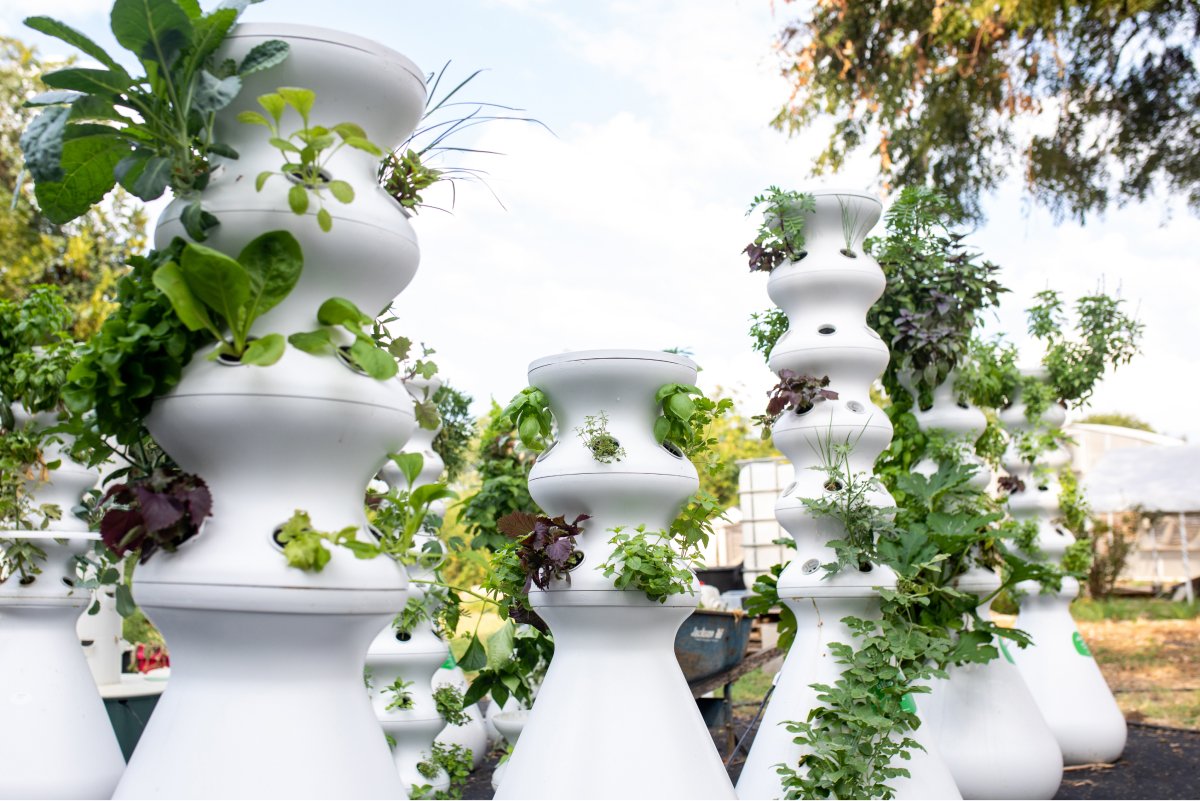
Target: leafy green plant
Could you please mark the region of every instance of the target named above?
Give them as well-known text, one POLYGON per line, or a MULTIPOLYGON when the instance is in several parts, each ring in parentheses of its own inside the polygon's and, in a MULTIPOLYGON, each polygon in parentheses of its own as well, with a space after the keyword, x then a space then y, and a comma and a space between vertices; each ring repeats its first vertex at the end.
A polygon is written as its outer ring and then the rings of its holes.
POLYGON ((463 499, 459 507, 459 520, 471 537, 470 548, 476 550, 486 549, 494 551, 508 544, 511 540, 497 528, 497 521, 512 512, 524 510, 538 510, 529 494, 527 477, 537 454, 522 444, 512 420, 503 414, 501 407, 493 401, 490 410, 483 420, 477 463, 480 489, 463 499))
POLYGON ((98 333, 82 346, 77 363, 70 369, 62 391, 64 404, 77 417, 94 412, 94 422, 82 423, 72 434, 91 447, 99 462, 112 450, 108 443, 134 447, 147 436, 141 421, 148 415, 155 400, 175 387, 195 351, 209 340, 207 332, 190 330, 174 312, 170 300, 153 284, 153 275, 160 266, 178 260, 186 242, 177 238, 165 249, 130 258, 131 271, 117 282, 117 307, 103 323, 98 333))
POLYGON ((502 411, 502 418, 510 420, 515 425, 522 443, 531 450, 542 451, 547 447, 547 442, 552 436, 554 419, 550 408, 549 399, 543 391, 535 387, 526 387, 517 394, 502 411))
POLYGON ((274 364, 284 354, 285 342, 282 334, 272 333, 253 339, 249 333, 255 321, 288 296, 298 280, 303 266, 303 258, 299 243, 291 233, 281 230, 261 234, 246 245, 236 260, 214 249, 190 243, 183 247, 178 261, 169 261, 156 269, 153 276, 154 285, 168 298, 176 315, 190 331, 207 331, 221 345, 209 357, 262 366, 274 364))
POLYGON ((446 181, 454 189, 459 181, 476 181, 484 183, 482 170, 465 167, 443 166, 435 167, 430 164, 449 154, 466 153, 498 155, 494 152, 446 144, 449 139, 476 126, 503 120, 543 124, 534 119, 514 116, 508 113, 521 110, 497 104, 456 100, 460 91, 481 74, 483 70, 476 70, 443 95, 438 96, 438 90, 449 68, 448 61, 440 70, 427 76, 427 101, 420 125, 397 149, 385 156, 380 165, 378 177, 379 183, 403 208, 415 212, 426 206, 422 193, 437 182, 446 181), (459 115, 456 110, 465 107, 474 107, 469 112, 459 115))
POLYGON ((996 307, 1005 288, 994 278, 1000 267, 982 259, 963 244, 964 235, 951 230, 961 219, 961 212, 942 194, 925 186, 910 186, 904 188, 885 214, 886 235, 866 241, 867 250, 877 259, 887 279, 887 288, 868 314, 868 324, 890 346, 894 356, 885 373, 883 384, 892 398, 906 391, 900 377, 911 375, 920 408, 930 408, 933 389, 945 381, 950 372, 965 359, 981 311, 996 307))
POLYGON ((669 383, 656 390, 655 402, 660 404, 661 412, 655 422, 653 431, 656 442, 660 444, 669 444, 688 457, 694 459, 707 457, 716 440, 706 435, 706 428, 714 419, 726 413, 733 408, 732 399, 725 398, 715 401, 706 397, 698 387, 689 384, 669 383))
POLYGON ((14 428, 10 404, 19 403, 31 413, 55 410, 61 406, 61 391, 69 371, 77 359, 77 348, 69 333, 72 321, 71 311, 59 290, 49 285, 34 285, 21 300, 0 299, 0 428, 14 428))
POLYGON ((510 620, 489 637, 486 651, 475 634, 464 658, 458 664, 465 670, 478 670, 464 698, 464 706, 470 706, 488 694, 496 704, 502 705, 512 696, 527 706, 532 705, 535 692, 546 672, 554 653, 554 641, 549 634, 530 624, 518 624, 510 620))
POLYGON ((335 532, 323 532, 314 528, 308 513, 297 509, 293 516, 280 527, 275 536, 276 541, 281 545, 289 566, 311 572, 320 572, 333 557, 325 543, 348 548, 358 559, 371 559, 380 554, 379 545, 357 539, 358 527, 352 525, 335 532))
POLYGON ((47 16, 26 18, 25 25, 77 48, 102 67, 69 67, 43 75, 43 81, 52 90, 30 100, 27 105, 45 107, 20 137, 26 166, 35 181, 38 204, 51 222, 66 223, 85 213, 118 183, 141 200, 154 200, 170 188, 176 196, 191 199, 181 216, 189 235, 199 241, 218 220, 202 209, 195 195, 207 186, 213 170, 212 155, 237 159, 236 150, 214 138, 214 116, 239 94, 244 76, 281 64, 288 54, 288 44, 274 39, 255 46, 239 63, 214 55, 247 3, 226 3, 206 15, 194 0, 114 0, 110 25, 117 42, 134 56, 143 74, 131 75, 117 59, 79 31, 47 16))
POLYGON ((787 411, 792 411, 798 415, 808 412, 819 402, 826 400, 836 400, 839 396, 837 392, 827 389, 831 379, 827 376, 819 378, 805 374, 800 374, 785 368, 778 372, 779 381, 768 393, 768 403, 765 414, 753 417, 753 421, 760 426, 762 439, 769 439, 775 422, 787 411))
POLYGON ((771 352, 778 341, 789 328, 789 321, 782 309, 774 308, 761 312, 751 314, 751 326, 749 330, 749 334, 752 340, 752 349, 762 355, 765 362, 769 360, 771 352))
POLYGON ((576 429, 576 433, 598 462, 608 464, 621 460, 626 454, 625 450, 620 446, 619 441, 608 432, 607 428, 608 418, 602 409, 597 416, 585 415, 584 426, 576 429))
MULTIPOLYGON (((425 525, 432 505, 439 500, 453 499, 458 496, 441 482, 419 485, 409 491, 393 490, 371 503, 371 522, 376 526, 379 536, 379 550, 406 564, 413 564, 423 555, 413 550, 416 535, 425 525)), ((419 453, 395 453, 388 456, 400 469, 409 487, 415 485, 424 463, 424 457, 419 453)), ((439 561, 442 555, 440 551, 436 555, 439 561)))
POLYGON ((103 512, 100 527, 102 541, 117 557, 134 552, 143 563, 158 549, 173 552, 181 544, 197 534, 205 519, 211 515, 212 500, 210 491, 202 478, 176 469, 157 469, 147 475, 134 476, 125 482, 110 485, 101 500, 100 507, 103 512))
POLYGON ((447 684, 441 684, 433 690, 433 697, 438 713, 448 725, 461 726, 471 721, 471 715, 464 710, 464 695, 457 687, 447 684))
POLYGON ((758 617, 778 610, 779 618, 777 626, 778 638, 777 647, 786 653, 794 642, 797 631, 797 623, 794 611, 781 601, 778 591, 778 581, 780 576, 790 563, 787 561, 773 565, 768 572, 757 576, 751 588, 752 594, 745 600, 745 608, 748 614, 758 617))
POLYGON ((378 380, 394 378, 399 372, 397 359, 407 355, 411 343, 406 340, 397 340, 388 348, 381 347, 369 329, 375 321, 346 298, 334 297, 324 302, 318 310, 317 320, 324 327, 314 331, 295 333, 288 337, 288 342, 300 350, 316 355, 334 352, 339 352, 363 373, 378 380), (337 346, 333 332, 334 327, 338 327, 354 336, 354 341, 349 347, 337 346))
POLYGON ((414 785, 410 788, 409 797, 415 799, 462 799, 467 781, 473 769, 473 757, 471 749, 455 744, 445 744, 435 741, 429 758, 418 763, 417 770, 423 777, 432 781, 437 778, 440 772, 445 772, 449 781, 449 787, 444 791, 434 791, 431 785, 414 785))
POLYGON ((318 209, 316 216, 319 227, 327 233, 332 227, 332 216, 325 206, 325 191, 344 204, 352 203, 355 191, 347 181, 332 178, 325 168, 330 159, 345 146, 382 158, 383 150, 369 140, 360 125, 345 121, 329 127, 311 124, 310 116, 316 97, 312 90, 293 87, 281 87, 275 92, 259 96, 257 100, 267 116, 255 111, 244 111, 238 114, 238 122, 265 126, 270 133, 269 143, 279 150, 284 160, 280 171, 263 171, 257 175, 255 185, 259 192, 273 175, 280 175, 293 182, 288 194, 288 203, 294 214, 303 215, 308 211, 311 196, 316 198, 318 209), (303 127, 284 137, 280 125, 286 108, 292 108, 300 118, 303 127))
POLYGON ((770 272, 782 264, 801 260, 808 254, 804 251, 806 215, 815 212, 815 198, 810 194, 783 190, 776 186, 770 186, 765 192, 754 197, 747 212, 747 217, 761 207, 764 211, 763 221, 760 225, 755 238, 742 252, 747 255, 750 270, 770 272))
POLYGON ((392 697, 385 706, 385 711, 402 710, 412 709, 414 705, 414 699, 409 688, 413 685, 413 681, 405 681, 402 677, 397 677, 391 684, 381 690, 392 697))
POLYGON ((524 512, 514 512, 497 521, 498 529, 513 540, 514 553, 518 560, 524 580, 519 594, 527 594, 533 585, 543 590, 549 589, 554 581, 565 581, 570 584, 570 573, 582 560, 584 554, 576 549, 576 538, 582 533, 581 522, 590 519, 590 515, 579 515, 569 524, 562 515, 556 517, 540 516, 524 512))
POLYGON ((33 583, 42 572, 41 566, 47 558, 47 554, 34 540, 19 538, 0 538, 0 584, 17 575, 19 584, 26 586, 33 583))
POLYGON ((668 531, 648 531, 644 525, 639 525, 631 534, 621 527, 609 530, 615 535, 608 541, 615 546, 608 558, 596 567, 607 577, 615 577, 614 586, 619 590, 633 589, 642 591, 649 600, 663 603, 673 595, 695 592, 695 576, 691 568, 699 565, 697 553, 681 553, 675 540, 668 531))

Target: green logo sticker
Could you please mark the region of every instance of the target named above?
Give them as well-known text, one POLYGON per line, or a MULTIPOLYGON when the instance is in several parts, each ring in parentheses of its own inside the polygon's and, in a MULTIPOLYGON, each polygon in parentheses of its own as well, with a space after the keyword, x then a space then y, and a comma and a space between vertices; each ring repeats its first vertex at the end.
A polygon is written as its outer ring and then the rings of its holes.
POLYGON ((1090 651, 1081 634, 1077 631, 1073 633, 1072 638, 1075 648, 1080 655, 1089 657, 1093 656, 1090 651))
POLYGON ((447 657, 441 667, 445 669, 452 669, 456 667, 456 662, 452 652, 448 653, 447 657))
POLYGON ((900 704, 901 709, 906 712, 912 714, 917 713, 917 707, 911 693, 906 693, 902 698, 900 704))
POLYGON ((1007 647, 1003 638, 997 638, 999 643, 1000 650, 1004 658, 1011 664, 1015 664, 1015 660, 1012 657, 1007 647))

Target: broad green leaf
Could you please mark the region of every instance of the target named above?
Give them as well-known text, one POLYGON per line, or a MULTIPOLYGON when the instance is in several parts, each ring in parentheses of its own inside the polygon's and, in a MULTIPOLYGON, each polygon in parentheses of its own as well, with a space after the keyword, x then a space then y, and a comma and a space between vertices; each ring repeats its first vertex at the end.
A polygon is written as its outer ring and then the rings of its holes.
POLYGON ((336 199, 345 204, 351 203, 354 198, 354 191, 351 185, 347 182, 343 180, 334 180, 329 183, 328 188, 336 199))
POLYGON ((207 231, 219 224, 219 220, 212 214, 203 209, 200 200, 194 200, 182 208, 180 219, 188 236, 198 242, 207 240, 207 231))
POLYGON ((318 310, 317 319, 323 325, 337 326, 342 325, 352 329, 371 324, 371 318, 364 314, 357 306, 347 299, 339 297, 334 297, 325 301, 318 310))
POLYGON ((690 396, 682 393, 678 393, 670 396, 667 400, 667 409, 676 417, 681 420, 686 421, 690 419, 695 412, 695 404, 690 396))
POLYGON ((508 664, 513 658, 515 626, 511 620, 506 620, 504 624, 489 637, 487 643, 487 667, 492 670, 497 670, 508 664))
POLYGON ((330 351, 334 347, 328 330, 322 329, 317 331, 292 333, 288 338, 288 342, 294 347, 304 352, 317 355, 330 351))
POLYGON ((263 115, 258 112, 246 110, 238 113, 236 117, 237 121, 244 124, 252 124, 261 125, 270 128, 270 123, 263 115))
POLYGON ((115 0, 111 14, 111 28, 119 44, 134 53, 142 60, 156 63, 169 68, 181 50, 191 44, 193 35, 192 25, 187 15, 174 0, 115 0))
POLYGON ((531 448, 539 451, 544 445, 541 439, 539 422, 536 415, 522 415, 518 427, 518 432, 522 443, 531 448))
POLYGON ((193 42, 188 55, 188 65, 193 72, 197 66, 204 63, 206 58, 216 50, 225 39, 236 20, 237 16, 236 12, 226 11, 216 11, 206 16, 192 17, 193 33, 193 42))
POLYGON ((317 211, 317 221, 319 226, 322 231, 327 233, 331 230, 333 221, 330 213, 323 207, 317 211))
POLYGON ((231 146, 222 142, 213 142, 208 144, 208 151, 210 155, 219 156, 226 159, 237 160, 240 154, 231 146))
POLYGON ((25 166, 38 184, 45 182, 61 181, 64 177, 61 162, 63 153, 65 128, 70 115, 70 109, 60 106, 47 108, 33 118, 21 135, 19 142, 25 157, 25 166))
POLYGON ((367 138, 365 132, 361 127, 354 123, 350 122, 343 122, 333 126, 332 130, 344 139, 351 137, 367 138))
POLYGON ((241 358, 241 363, 262 366, 268 366, 277 362, 282 356, 285 350, 285 341, 282 335, 277 333, 272 333, 253 340, 247 346, 241 358))
POLYGON ((398 373, 398 366, 394 358, 385 351, 377 347, 368 338, 358 338, 350 348, 350 355, 353 361, 370 376, 378 380, 385 380, 395 377, 398 373))
POLYGON ((112 189, 115 183, 113 171, 117 163, 130 153, 130 148, 120 137, 109 134, 70 139, 64 142, 61 156, 62 176, 60 181, 38 182, 35 188, 38 203, 43 213, 52 223, 61 224, 71 221, 86 212, 112 189))
POLYGON ((195 20, 202 16, 203 12, 198 0, 175 0, 190 18, 190 19, 195 20))
POLYGON ((388 351, 399 360, 403 360, 407 358, 412 346, 411 340, 402 336, 394 339, 388 344, 388 351))
POLYGON ((44 74, 42 80, 48 86, 56 89, 71 90, 105 96, 119 95, 130 87, 130 77, 126 74, 108 70, 81 68, 67 68, 44 74))
POLYGON ((289 56, 289 44, 280 40, 268 40, 257 45, 250 50, 242 61, 238 68, 238 74, 245 75, 264 70, 282 63, 289 56))
POLYGON ((117 62, 100 46, 81 32, 57 20, 43 16, 35 16, 24 19, 25 25, 44 34, 57 38, 73 46, 113 70, 123 70, 117 62))
POLYGON ((195 90, 192 103, 193 109, 203 114, 214 112, 226 107, 237 95, 241 89, 241 79, 237 76, 231 76, 221 79, 213 75, 206 70, 201 70, 197 77, 195 90))
POLYGON ((113 102, 100 96, 84 94, 77 97, 71 104, 70 118, 72 123, 101 120, 118 122, 125 126, 128 122, 128 118, 117 111, 113 102))
POLYGON ((488 663, 487 654, 477 635, 472 635, 466 651, 458 661, 459 667, 466 671, 477 671, 487 667, 488 663))
POLYGON ((309 89, 293 87, 280 87, 277 91, 287 104, 296 110, 306 120, 315 102, 315 93, 309 89))
POLYGON ((417 421, 420 428, 431 431, 436 430, 441 421, 439 412, 436 404, 431 401, 422 401, 414 404, 414 410, 417 421))
POLYGON ((300 148, 286 139, 278 137, 272 137, 268 139, 269 144, 284 152, 300 153, 301 152, 300 148))
POLYGON ((661 445, 665 440, 670 431, 671 426, 668 418, 664 416, 659 416, 655 422, 653 431, 656 442, 661 445))
POLYGON ((137 606, 135 602, 129 585, 125 583, 118 583, 115 588, 116 609, 119 615, 123 618, 127 618, 133 615, 137 610, 137 606))
POLYGON ((307 211, 309 201, 307 189, 300 185, 294 185, 289 189, 288 198, 289 206, 294 214, 301 215, 307 211))
POLYGON ((202 245, 190 244, 183 251, 181 259, 182 272, 189 287, 196 296, 211 309, 218 313, 231 330, 235 330, 251 296, 250 280, 247 271, 241 264, 220 252, 202 245))
POLYGON ((346 145, 362 151, 364 151, 376 156, 383 156, 383 150, 365 138, 357 137, 350 137, 344 140, 346 145))
POLYGON ((269 113, 276 123, 278 123, 285 109, 286 104, 282 96, 277 93, 270 93, 261 95, 257 99, 258 103, 269 113))
POLYGON ((267 171, 263 171, 258 174, 255 181, 256 191, 261 191, 266 182, 274 173, 267 171))
POLYGON ((238 261, 245 269, 250 282, 250 297, 245 309, 245 325, 248 330, 251 323, 273 308, 291 292, 300 277, 303 265, 303 257, 300 244, 293 235, 286 231, 279 230, 263 234, 248 243, 238 256, 238 261))
POLYGON ((418 452, 403 452, 390 454, 390 458, 399 468, 407 483, 410 487, 414 485, 424 465, 424 458, 422 454, 418 452))
POLYGON ((171 261, 161 266, 153 274, 153 283, 169 300, 178 318, 191 331, 207 330, 212 331, 216 330, 203 304, 192 292, 188 286, 179 263, 171 261))
POLYGON ((426 507, 435 501, 456 498, 457 494, 441 483, 421 485, 413 490, 410 499, 414 506, 420 508, 426 507))
POLYGON ((152 157, 142 161, 141 165, 133 179, 132 185, 122 184, 138 198, 147 201, 160 197, 166 190, 172 170, 172 163, 170 159, 161 157, 152 157))

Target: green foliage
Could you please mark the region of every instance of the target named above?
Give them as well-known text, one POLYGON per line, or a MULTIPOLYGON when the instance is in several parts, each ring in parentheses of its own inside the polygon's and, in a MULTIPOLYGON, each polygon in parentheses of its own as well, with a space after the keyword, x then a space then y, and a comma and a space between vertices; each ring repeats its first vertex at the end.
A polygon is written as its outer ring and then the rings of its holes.
POLYGON ((638 525, 633 534, 620 527, 611 529, 614 535, 609 542, 616 546, 606 561, 596 567, 607 577, 615 577, 614 586, 619 590, 633 589, 642 591, 648 599, 662 603, 673 595, 695 592, 695 576, 691 568, 698 565, 699 553, 680 549, 680 544, 666 531, 648 531, 644 525, 638 525))
POLYGON ((333 297, 323 302, 317 313, 317 320, 323 327, 314 331, 295 333, 288 337, 288 342, 302 351, 316 355, 339 351, 356 367, 365 374, 378 380, 394 378, 399 372, 397 360, 405 358, 411 343, 405 339, 397 339, 387 347, 382 347, 368 328, 374 324, 374 319, 360 310, 355 304, 345 298, 333 297), (337 347, 331 328, 339 327, 354 336, 354 343, 348 347, 337 347))
MULTIPOLYGON (((31 99, 28 105, 45 107, 20 138, 28 169, 35 180, 38 203, 50 221, 63 224, 87 212, 118 183, 143 201, 155 199, 170 188, 177 197, 192 198, 207 185, 213 168, 211 156, 238 157, 230 146, 214 139, 214 116, 239 94, 243 76, 274 66, 287 58, 288 45, 275 39, 254 47, 240 63, 216 58, 215 53, 238 18, 238 9, 222 7, 204 15, 198 3, 169 0, 114 0, 110 23, 117 42, 134 55, 143 74, 133 76, 112 56, 79 31, 46 16, 29 17, 27 26, 68 43, 101 64, 101 68, 63 68, 44 75, 43 82, 53 90, 31 99)), ((217 220, 192 201, 181 217, 191 237, 201 240, 217 220)))
POLYGON ((329 128, 311 124, 310 117, 315 100, 315 93, 308 89, 282 86, 276 92, 258 96, 258 103, 268 113, 264 115, 255 111, 242 111, 237 118, 239 122, 264 126, 269 130, 269 143, 279 150, 284 161, 280 171, 263 171, 256 176, 255 188, 259 192, 273 175, 280 175, 293 181, 288 193, 288 203, 294 214, 303 215, 309 210, 311 196, 316 198, 318 208, 316 219, 321 230, 328 232, 332 226, 332 216, 325 207, 325 191, 341 203, 348 204, 354 200, 354 190, 348 182, 330 177, 325 168, 331 158, 345 146, 382 158, 384 152, 368 139, 360 126, 351 122, 341 122, 329 128), (302 127, 285 137, 280 127, 283 115, 289 107, 300 117, 302 127))
POLYGON ((598 462, 605 464, 610 464, 621 460, 626 454, 625 450, 621 447, 617 439, 610 434, 607 429, 608 417, 602 409, 597 416, 585 416, 584 426, 576 429, 576 433, 598 462))
POLYGON ((792 135, 802 135, 827 114, 832 120, 828 143, 813 165, 818 172, 840 170, 849 154, 864 144, 878 154, 883 181, 892 185, 931 183, 941 188, 972 216, 979 217, 979 199, 1015 173, 1023 176, 1035 199, 1059 215, 1101 212, 1110 204, 1144 199, 1159 186, 1187 194, 1191 206, 1200 209, 1200 167, 1191 155, 1200 132, 1200 78, 1196 62, 1198 12, 1195 3, 1171 0, 1133 4, 1108 0, 1049 3, 1019 0, 999 4, 982 0, 942 3, 901 1, 809 4, 782 23, 776 49, 792 89, 772 124, 792 135))
POLYGON ((445 482, 451 485, 469 466, 468 456, 472 438, 475 433, 475 421, 470 412, 471 397, 463 392, 447 384, 443 384, 434 395, 433 401, 436 405, 441 427, 432 444, 433 449, 442 459, 445 465, 445 482))
POLYGON ((932 390, 945 381, 950 371, 965 360, 981 312, 997 306, 1004 289, 993 277, 999 268, 990 262, 982 261, 962 244, 963 235, 952 230, 961 220, 949 198, 926 186, 905 186, 886 213, 886 236, 869 239, 866 246, 879 262, 887 279, 887 288, 868 314, 868 324, 892 348, 893 358, 884 374, 884 385, 892 398, 905 391, 899 380, 911 373, 922 409, 932 405, 932 390))
POLYGON ((479 670, 463 700, 464 706, 469 706, 489 694, 492 700, 501 707, 510 696, 531 707, 536 689, 544 676, 554 654, 554 641, 548 634, 529 624, 518 625, 507 620, 503 627, 490 637, 486 649, 475 634, 466 654, 459 664, 464 670, 479 670))
POLYGON ((412 709, 414 705, 414 699, 410 689, 413 685, 413 681, 405 681, 402 677, 397 677, 391 684, 381 690, 392 697, 385 706, 385 711, 402 710, 412 709))
POLYGON ((54 287, 42 285, 33 287, 19 302, 0 298, 0 427, 12 428, 10 404, 19 403, 32 413, 54 410, 61 406, 61 389, 76 358, 76 347, 70 336, 71 313, 61 293, 54 287))
POLYGON ((658 444, 669 443, 690 459, 701 462, 701 466, 712 467, 715 459, 710 460, 711 453, 717 443, 714 437, 708 436, 707 430, 713 421, 729 412, 734 407, 731 399, 725 397, 715 401, 706 397, 698 387, 687 384, 669 383, 659 388, 655 395, 655 402, 660 404, 661 413, 655 422, 653 433, 658 444))
POLYGON ((1076 423, 1115 426, 1156 433, 1155 429, 1149 424, 1133 415, 1122 413, 1092 413, 1073 421, 1076 423))
POLYGON ((769 186, 765 193, 754 196, 747 211, 747 217, 761 207, 763 211, 763 221, 760 225, 755 238, 743 251, 747 256, 750 270, 770 272, 786 262, 798 261, 808 255, 804 249, 807 216, 815 211, 815 199, 811 194, 783 190, 776 186, 769 186))
POLYGON ((111 437, 117 444, 131 446, 142 441, 145 434, 141 421, 149 412, 154 401, 174 387, 195 351, 209 339, 206 334, 189 330, 175 314, 168 298, 153 285, 153 275, 160 266, 178 259, 184 245, 183 240, 177 239, 166 249, 130 259, 132 270, 118 282, 117 298, 118 306, 81 350, 78 363, 68 372, 68 383, 63 389, 63 399, 68 409, 77 416, 94 410, 94 427, 77 433, 101 455, 106 450, 99 435, 111 437))
POLYGON ((414 799, 462 799, 468 778, 473 770, 473 753, 470 749, 454 744, 445 744, 435 741, 432 747, 432 753, 429 759, 418 763, 417 768, 421 775, 430 780, 434 779, 443 770, 449 778, 449 788, 444 791, 433 791, 431 785, 412 786, 408 795, 414 799))
POLYGON ((1085 404, 1107 369, 1128 363, 1139 351, 1144 325, 1124 312, 1121 300, 1101 293, 1082 297, 1076 303, 1075 337, 1070 337, 1067 317, 1059 294, 1051 289, 1036 294, 1037 303, 1028 309, 1029 333, 1046 343, 1046 354, 1042 361, 1048 372, 1047 381, 1059 403, 1077 408, 1085 404))
POLYGON ((464 695, 457 687, 447 684, 443 684, 434 689, 433 696, 438 713, 448 725, 460 726, 472 721, 471 715, 464 710, 464 695))
POLYGON ((967 356, 958 363, 955 388, 960 397, 964 397, 972 404, 983 409, 1003 409, 1013 401, 1013 392, 1020 382, 1020 373, 1017 367, 1017 352, 1015 347, 998 339, 990 342, 973 338, 968 345, 967 356))
MULTIPOLYGON (((458 496, 441 482, 418 485, 412 490, 392 490, 383 496, 368 499, 371 510, 370 518, 379 536, 378 548, 381 553, 385 553, 405 564, 412 564, 423 556, 440 564, 443 555, 440 543, 430 542, 425 545, 437 552, 414 553, 413 549, 416 535, 425 527, 433 504, 442 500, 454 499, 458 496)), ((424 459, 420 453, 398 453, 389 455, 393 462, 400 468, 408 486, 413 488, 423 467, 424 459)))
POLYGON ((468 148, 446 143, 457 135, 476 126, 502 120, 542 124, 535 119, 513 116, 509 113, 521 110, 495 104, 457 99, 459 92, 483 72, 477 69, 440 97, 438 90, 449 68, 449 61, 437 72, 426 76, 427 93, 426 106, 419 126, 397 149, 385 156, 380 165, 378 177, 379 183, 402 207, 415 213, 425 205, 422 192, 440 181, 447 181, 454 190, 462 181, 477 181, 483 183, 483 171, 474 168, 447 166, 435 168, 430 163, 450 154, 467 153, 498 155, 494 152, 468 148), (475 107, 465 114, 458 114, 458 108, 475 107))
POLYGON ((462 500, 460 519, 472 539, 470 548, 497 550, 510 541, 497 527, 497 521, 513 511, 538 510, 528 493, 527 476, 533 464, 535 454, 523 447, 510 420, 493 400, 490 412, 484 417, 477 468, 480 482, 479 490, 462 500))
POLYGON ((308 513, 297 509, 293 516, 280 527, 275 540, 281 544, 289 566, 311 572, 320 572, 330 560, 332 555, 325 543, 348 548, 358 559, 373 559, 380 551, 378 546, 357 539, 358 526, 348 526, 336 532, 323 532, 314 528, 308 513))
POLYGON ((748 613, 755 616, 767 615, 773 610, 778 609, 779 617, 777 626, 778 638, 777 647, 786 653, 794 642, 797 631, 797 623, 795 615, 791 608, 781 602, 778 592, 778 578, 790 563, 786 561, 772 566, 769 572, 759 575, 751 588, 753 594, 746 599, 745 608, 748 613))
POLYGON ((1071 613, 1074 620, 1088 621, 1112 620, 1116 621, 1139 620, 1185 620, 1200 617, 1200 601, 1189 603, 1181 601, 1171 601, 1154 598, 1108 598, 1104 599, 1080 598, 1071 603, 1071 613))
POLYGON ((45 463, 42 452, 47 436, 31 424, 21 429, 10 429, 0 434, 0 529, 46 529, 53 520, 60 519, 63 511, 53 504, 34 505, 34 495, 39 485, 49 480, 49 472, 57 463, 45 463))
POLYGON ((227 357, 240 363, 267 366, 275 363, 282 355, 285 347, 282 335, 274 333, 251 339, 250 330, 256 320, 286 298, 298 281, 303 265, 303 257, 299 243, 291 233, 280 230, 261 234, 246 245, 235 260, 216 250, 192 243, 184 245, 178 261, 171 260, 158 267, 153 274, 154 285, 168 298, 177 317, 191 332, 205 331, 221 344, 209 358, 227 357), (226 328, 231 332, 228 339, 223 332, 226 328))
POLYGON ((513 398, 501 413, 503 419, 509 420, 515 426, 523 446, 535 451, 543 451, 547 446, 547 441, 551 438, 554 419, 550 408, 549 399, 543 391, 535 387, 525 387, 513 398))
POLYGON ((789 320, 783 310, 776 307, 760 313, 756 312, 751 315, 751 326, 749 330, 749 334, 752 340, 752 349, 763 357, 765 363, 769 361, 770 355, 777 342, 789 328, 789 320))

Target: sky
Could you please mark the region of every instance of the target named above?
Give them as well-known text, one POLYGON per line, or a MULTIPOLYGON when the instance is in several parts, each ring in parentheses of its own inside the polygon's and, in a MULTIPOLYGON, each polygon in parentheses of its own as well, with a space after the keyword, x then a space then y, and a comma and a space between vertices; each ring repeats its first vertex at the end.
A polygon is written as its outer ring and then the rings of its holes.
MULTIPOLYGON (((397 332, 433 346, 444 379, 475 397, 474 412, 485 412, 490 396, 503 403, 525 385, 528 362, 556 352, 594 348, 688 348, 702 367, 700 386, 732 392, 747 413, 758 413, 774 380, 747 336, 750 314, 769 308, 764 276, 748 274, 741 252, 757 225, 744 214, 751 198, 770 184, 800 190, 826 186, 877 190, 876 160, 864 149, 839 175, 813 179, 809 167, 824 138, 818 129, 790 140, 767 124, 789 93, 771 49, 780 21, 769 0, 462 0, 416 3, 399 0, 268 0, 249 9, 243 19, 335 27, 375 39, 405 54, 429 73, 450 61, 449 76, 461 78, 482 67, 462 97, 519 107, 546 126, 504 121, 476 129, 459 144, 503 153, 455 163, 487 169, 489 184, 503 206, 482 186, 461 186, 452 214, 425 209, 412 221, 423 249, 420 271, 399 299, 397 332)), ((1087 411, 1132 413, 1164 433, 1200 440, 1200 418, 1191 411, 1199 387, 1200 353, 1192 327, 1200 289, 1200 222, 1179 203, 1163 198, 1112 210, 1081 224, 1055 224, 1049 213, 1032 205, 1014 168, 1012 179, 983 203, 987 219, 967 241, 1003 268, 1000 278, 1012 291, 988 330, 1008 333, 1031 363, 1040 355, 1024 334, 1023 310, 1040 289, 1058 288, 1069 301, 1102 286, 1121 295, 1146 325, 1142 356, 1104 379, 1087 411)), ((50 15, 79 28, 113 51, 106 0, 0 0, 0 32, 38 44, 43 56, 66 56, 69 48, 21 27, 29 13, 50 15)))

